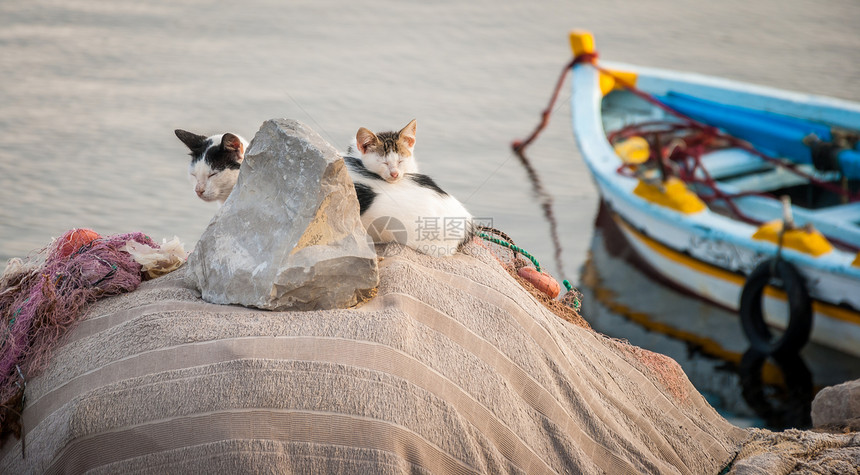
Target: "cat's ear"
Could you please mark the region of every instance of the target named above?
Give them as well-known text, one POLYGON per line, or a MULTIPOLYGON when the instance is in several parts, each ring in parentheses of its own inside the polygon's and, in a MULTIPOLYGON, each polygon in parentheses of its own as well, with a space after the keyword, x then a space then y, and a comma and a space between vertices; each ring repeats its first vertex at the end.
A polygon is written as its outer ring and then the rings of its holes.
POLYGON ((377 144, 378 140, 377 136, 369 130, 361 126, 356 135, 356 144, 359 150, 362 154, 366 153, 367 149, 377 144))
POLYGON ((205 145, 208 139, 204 136, 195 134, 181 129, 175 129, 175 134, 191 151, 196 152, 200 151, 205 145))
POLYGON ((231 133, 225 133, 222 137, 221 148, 228 151, 233 152, 235 151, 239 153, 240 158, 244 156, 244 147, 239 137, 231 133))
POLYGON ((414 119, 408 124, 399 132, 400 140, 402 140, 409 149, 411 149, 415 146, 416 138, 417 120, 414 119))

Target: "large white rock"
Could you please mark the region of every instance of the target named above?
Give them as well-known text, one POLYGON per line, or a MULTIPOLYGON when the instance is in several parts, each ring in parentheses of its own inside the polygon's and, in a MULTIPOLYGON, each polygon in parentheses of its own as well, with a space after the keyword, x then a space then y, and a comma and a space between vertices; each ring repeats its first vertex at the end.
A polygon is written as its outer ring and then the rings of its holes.
POLYGON ((234 304, 272 310, 298 309, 303 310, 351 307, 378 284, 377 258, 359 218, 359 206, 351 180, 337 151, 310 128, 294 120, 274 119, 264 123, 249 146, 234 190, 206 228, 188 261, 191 276, 206 301, 221 304, 234 304))

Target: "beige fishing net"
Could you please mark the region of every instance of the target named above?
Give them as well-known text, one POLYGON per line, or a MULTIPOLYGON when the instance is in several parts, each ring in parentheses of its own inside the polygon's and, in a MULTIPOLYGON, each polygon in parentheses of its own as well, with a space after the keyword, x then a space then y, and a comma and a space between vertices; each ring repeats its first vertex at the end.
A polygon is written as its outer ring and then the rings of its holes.
MULTIPOLYGON (((594 333, 570 307, 558 308, 514 278, 501 253, 473 242, 453 258, 431 258, 403 248, 381 260, 378 295, 356 308, 307 312, 271 312, 205 303, 184 277, 185 268, 142 284, 137 291, 97 302, 60 347, 45 374, 28 382, 23 440, 9 439, 0 453, 0 473, 82 472, 105 473, 263 473, 719 473, 742 450, 754 455, 757 445, 742 446, 751 433, 728 424, 695 390, 673 360, 594 333)), ((837 449, 845 453, 852 446, 843 440, 837 449)), ((772 453, 763 445, 759 454, 772 453)))

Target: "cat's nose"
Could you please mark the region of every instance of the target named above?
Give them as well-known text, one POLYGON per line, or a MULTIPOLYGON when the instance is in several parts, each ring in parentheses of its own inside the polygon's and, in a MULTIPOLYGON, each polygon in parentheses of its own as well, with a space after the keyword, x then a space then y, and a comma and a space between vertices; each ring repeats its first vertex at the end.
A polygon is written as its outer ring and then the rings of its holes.
POLYGON ((391 171, 390 174, 391 178, 395 179, 398 178, 399 174, 399 172, 397 171, 391 171))

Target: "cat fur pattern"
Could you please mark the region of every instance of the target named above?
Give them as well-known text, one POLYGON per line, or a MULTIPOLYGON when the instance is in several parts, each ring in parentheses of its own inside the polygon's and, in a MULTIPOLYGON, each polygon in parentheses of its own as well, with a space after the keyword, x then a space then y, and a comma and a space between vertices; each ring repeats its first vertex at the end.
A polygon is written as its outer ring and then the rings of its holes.
POLYGON ((460 202, 437 185, 429 176, 419 173, 414 154, 416 124, 415 119, 398 132, 383 132, 376 134, 363 127, 358 130, 354 142, 345 155, 344 160, 354 184, 360 207, 361 220, 374 242, 398 242, 430 256, 444 257, 454 255, 461 245, 472 238, 474 232, 473 217, 460 202))
POLYGON ((233 189, 237 181, 239 170, 248 142, 238 134, 226 133, 207 137, 176 128, 175 135, 190 149, 191 161, 189 167, 189 178, 198 197, 207 202, 216 202, 220 205, 224 203, 233 189))

